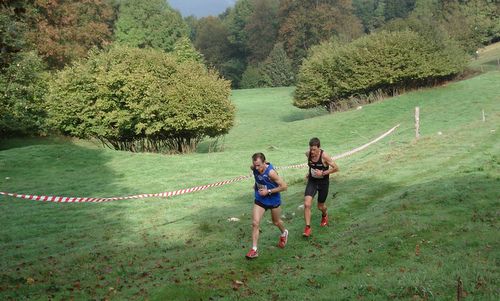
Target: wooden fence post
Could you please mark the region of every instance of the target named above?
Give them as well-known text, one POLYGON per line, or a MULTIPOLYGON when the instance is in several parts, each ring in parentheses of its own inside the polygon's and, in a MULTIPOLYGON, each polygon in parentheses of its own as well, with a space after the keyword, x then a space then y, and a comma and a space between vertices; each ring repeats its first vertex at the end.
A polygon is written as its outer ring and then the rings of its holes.
POLYGON ((462 281, 460 277, 458 277, 457 282, 457 301, 461 301, 462 299, 463 282, 462 281))
POLYGON ((419 120, 420 122, 419 113, 420 112, 419 107, 416 107, 415 110, 415 133, 416 139, 419 139, 420 134, 419 129, 420 127, 419 120))

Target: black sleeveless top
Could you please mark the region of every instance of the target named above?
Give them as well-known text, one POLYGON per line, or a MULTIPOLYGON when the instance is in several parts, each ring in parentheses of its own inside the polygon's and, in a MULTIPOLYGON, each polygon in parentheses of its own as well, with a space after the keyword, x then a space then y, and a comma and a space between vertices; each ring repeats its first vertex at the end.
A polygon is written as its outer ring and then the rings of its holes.
POLYGON ((318 161, 314 162, 312 161, 311 157, 311 153, 309 152, 308 160, 309 172, 309 179, 311 179, 317 181, 328 181, 330 175, 326 175, 321 178, 315 178, 312 176, 311 169, 323 170, 324 171, 329 169, 329 166, 324 164, 322 160, 323 150, 321 149, 320 155, 318 161))

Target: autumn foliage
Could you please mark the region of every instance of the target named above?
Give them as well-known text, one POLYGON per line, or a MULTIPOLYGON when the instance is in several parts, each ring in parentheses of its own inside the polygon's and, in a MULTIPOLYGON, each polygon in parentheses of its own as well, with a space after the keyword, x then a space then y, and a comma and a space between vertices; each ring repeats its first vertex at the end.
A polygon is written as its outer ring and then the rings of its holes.
POLYGON ((109 1, 101 0, 88 0, 84 1, 70 0, 35 0, 31 9, 32 14, 29 19, 31 29, 26 35, 26 39, 35 46, 37 51, 48 63, 52 67, 60 68, 69 62, 75 59, 84 57, 91 47, 99 47, 111 43, 112 25, 114 15, 112 7, 109 1))

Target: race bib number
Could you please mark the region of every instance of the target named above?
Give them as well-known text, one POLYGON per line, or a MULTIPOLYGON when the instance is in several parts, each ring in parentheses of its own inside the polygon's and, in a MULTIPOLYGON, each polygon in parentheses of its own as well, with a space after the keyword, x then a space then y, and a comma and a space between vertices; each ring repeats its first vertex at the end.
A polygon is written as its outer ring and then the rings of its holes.
POLYGON ((265 185, 256 183, 257 189, 257 190, 261 190, 263 189, 267 190, 267 186, 265 185))
POLYGON ((319 179, 323 178, 322 171, 320 170, 315 169, 311 169, 311 174, 313 178, 315 178, 319 179))

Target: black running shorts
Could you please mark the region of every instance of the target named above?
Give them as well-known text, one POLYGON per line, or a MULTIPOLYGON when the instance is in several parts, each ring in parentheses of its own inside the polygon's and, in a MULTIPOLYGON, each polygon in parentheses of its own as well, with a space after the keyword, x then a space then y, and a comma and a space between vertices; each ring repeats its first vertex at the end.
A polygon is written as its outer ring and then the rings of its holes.
POLYGON ((318 202, 323 204, 326 200, 328 195, 329 185, 329 181, 317 181, 309 179, 305 190, 305 196, 310 196, 314 198, 317 192, 318 194, 318 202))
POLYGON ((274 209, 280 207, 281 204, 272 205, 268 205, 264 204, 261 202, 257 200, 254 200, 255 204, 265 209, 266 211, 270 209, 274 209))

